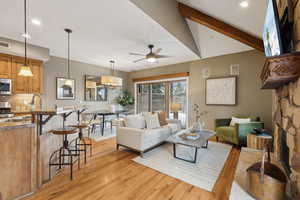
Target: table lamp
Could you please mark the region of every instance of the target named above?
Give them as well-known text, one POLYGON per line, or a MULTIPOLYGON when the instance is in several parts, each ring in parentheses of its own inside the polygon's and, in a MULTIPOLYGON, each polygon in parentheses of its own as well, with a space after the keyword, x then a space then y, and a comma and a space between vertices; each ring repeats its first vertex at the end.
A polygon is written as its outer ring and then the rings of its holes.
POLYGON ((178 112, 182 110, 182 104, 180 103, 171 103, 171 107, 170 105, 171 112, 175 113, 174 114, 174 119, 178 119, 178 112))

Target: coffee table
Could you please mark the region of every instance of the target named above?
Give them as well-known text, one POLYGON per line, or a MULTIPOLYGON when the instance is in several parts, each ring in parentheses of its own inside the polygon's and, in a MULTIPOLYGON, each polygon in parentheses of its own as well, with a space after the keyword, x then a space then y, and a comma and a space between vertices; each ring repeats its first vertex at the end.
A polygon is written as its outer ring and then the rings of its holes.
POLYGON ((178 159, 192 163, 196 163, 197 159, 197 153, 199 148, 207 148, 208 146, 208 139, 215 135, 216 134, 214 131, 208 130, 202 130, 198 133, 200 136, 199 138, 195 140, 189 139, 185 139, 181 137, 179 137, 183 134, 190 132, 189 130, 183 130, 171 136, 169 136, 165 141, 173 144, 173 154, 176 159, 178 159), (195 149, 194 159, 190 160, 185 159, 177 156, 176 153, 176 146, 178 145, 182 145, 190 147, 194 149, 195 149))

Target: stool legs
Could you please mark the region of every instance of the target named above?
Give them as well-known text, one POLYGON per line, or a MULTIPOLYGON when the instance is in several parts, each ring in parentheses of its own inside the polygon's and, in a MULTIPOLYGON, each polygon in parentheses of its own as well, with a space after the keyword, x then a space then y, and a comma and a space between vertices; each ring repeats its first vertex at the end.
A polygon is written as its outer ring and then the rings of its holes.
POLYGON ((63 146, 58 150, 52 153, 49 160, 49 181, 51 178, 51 167, 54 166, 58 166, 58 169, 60 169, 65 165, 69 165, 70 167, 70 179, 73 180, 73 164, 77 161, 78 163, 78 168, 80 168, 80 155, 77 150, 78 149, 72 150, 70 149, 68 140, 67 139, 67 135, 64 135, 63 138, 63 146), (68 157, 67 162, 65 162, 65 157, 68 157), (75 160, 74 161, 74 157, 77 157, 77 160, 75 160), (58 159, 57 157, 58 155, 58 159))
POLYGON ((80 147, 78 147, 79 151, 78 149, 79 152, 82 151, 84 152, 84 159, 86 164, 87 162, 87 146, 91 147, 90 148, 90 156, 92 156, 92 144, 90 143, 86 143, 85 139, 86 139, 88 138, 84 138, 83 135, 82 128, 79 128, 79 137, 77 138, 76 145, 80 147), (80 146, 84 146, 84 149, 81 149, 80 146))

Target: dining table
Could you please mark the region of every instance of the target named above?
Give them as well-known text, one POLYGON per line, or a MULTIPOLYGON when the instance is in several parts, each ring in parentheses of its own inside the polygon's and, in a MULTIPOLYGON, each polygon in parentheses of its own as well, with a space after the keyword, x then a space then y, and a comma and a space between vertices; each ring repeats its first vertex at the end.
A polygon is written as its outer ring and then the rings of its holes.
MULTIPOLYGON (((108 116, 116 116, 118 118, 120 117, 120 113, 121 114, 127 115, 128 113, 128 111, 126 110, 117 110, 113 111, 107 110, 102 109, 104 110, 98 110, 86 112, 88 114, 92 115, 92 119, 95 120, 100 116, 102 120, 101 125, 101 133, 102 137, 104 134, 105 118, 108 116)), ((96 125, 93 125, 92 130, 94 130, 95 126, 96 125)))

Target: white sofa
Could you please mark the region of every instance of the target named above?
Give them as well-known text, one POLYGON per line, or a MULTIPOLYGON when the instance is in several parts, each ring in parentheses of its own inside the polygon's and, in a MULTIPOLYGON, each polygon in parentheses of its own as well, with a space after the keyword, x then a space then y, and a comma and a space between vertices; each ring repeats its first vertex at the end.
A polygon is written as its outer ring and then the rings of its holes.
POLYGON ((159 128, 151 129, 144 128, 144 129, 133 128, 125 127, 126 126, 120 127, 120 125, 117 129, 117 137, 116 135, 117 143, 117 149, 118 151, 120 145, 121 146, 131 149, 135 151, 140 152, 141 156, 143 156, 143 153, 163 143, 170 135, 175 133, 181 130, 181 124, 179 120, 171 120, 167 119, 168 124, 159 128))

